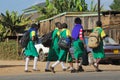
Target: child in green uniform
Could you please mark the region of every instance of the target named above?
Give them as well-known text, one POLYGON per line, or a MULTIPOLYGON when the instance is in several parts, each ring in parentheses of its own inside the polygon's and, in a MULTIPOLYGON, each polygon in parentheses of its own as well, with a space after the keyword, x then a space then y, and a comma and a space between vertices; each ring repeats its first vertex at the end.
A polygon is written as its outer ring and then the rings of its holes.
MULTIPOLYGON (((59 30, 61 26, 61 23, 59 22, 57 22, 55 23, 56 27, 54 31, 53 30, 52 38, 52 42, 50 47, 48 56, 46 65, 45 72, 50 72, 49 67, 50 61, 56 61, 58 58, 60 49, 58 45, 59 35, 59 30)), ((61 65, 64 71, 66 68, 67 67, 65 67, 63 62, 61 62, 61 65)))
POLYGON ((101 59, 105 58, 105 56, 103 46, 103 39, 106 35, 104 31, 101 27, 102 25, 101 21, 97 21, 96 24, 97 27, 94 28, 93 31, 97 29, 101 37, 100 43, 98 47, 97 48, 93 48, 92 52, 93 54, 94 59, 96 59, 96 61, 93 65, 95 68, 97 72, 101 71, 99 68, 99 63, 101 59))
POLYGON ((34 58, 33 70, 36 71, 37 71, 37 63, 38 57, 38 53, 35 47, 35 41, 37 33, 38 25, 34 24, 32 24, 32 26, 29 31, 30 33, 29 37, 30 35, 30 39, 26 47, 25 48, 25 52, 24 53, 26 57, 25 70, 25 72, 30 72, 28 71, 29 57, 31 56, 35 57, 34 58))
MULTIPOLYGON (((55 73, 54 68, 55 67, 61 62, 66 62, 68 50, 70 49, 66 49, 60 48, 58 59, 53 65, 52 63, 51 69, 53 72, 54 73, 55 73)), ((62 29, 60 33, 60 38, 65 37, 63 38, 67 38, 71 36, 70 33, 70 32, 67 28, 67 24, 65 23, 62 24, 62 29)), ((72 62, 72 58, 69 54, 69 59, 68 57, 69 60, 67 61, 72 62)), ((72 69, 71 70, 75 69, 73 68, 73 64, 72 63, 70 64, 72 69)))

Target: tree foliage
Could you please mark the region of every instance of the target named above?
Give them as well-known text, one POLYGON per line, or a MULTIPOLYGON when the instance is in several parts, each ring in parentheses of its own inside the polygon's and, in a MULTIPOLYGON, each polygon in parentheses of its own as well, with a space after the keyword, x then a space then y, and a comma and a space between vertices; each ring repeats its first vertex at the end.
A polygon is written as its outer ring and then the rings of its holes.
POLYGON ((86 11, 87 9, 87 3, 86 5, 85 0, 52 0, 52 2, 58 10, 60 12, 58 13, 67 12, 74 11, 72 12, 86 11))
POLYGON ((120 11, 120 6, 119 6, 120 4, 120 0, 114 0, 112 4, 110 6, 111 10, 115 10, 120 11))
POLYGON ((39 13, 40 13, 39 19, 41 19, 39 20, 49 18, 57 14, 65 12, 78 12, 87 11, 87 3, 86 5, 85 0, 46 0, 46 2, 45 6, 39 6, 37 5, 33 6, 27 10, 24 11, 27 12, 31 12, 35 11, 39 13))
POLYGON ((19 29, 23 29, 21 28, 25 26, 30 22, 30 17, 26 17, 25 19, 24 14, 20 15, 17 14, 19 13, 12 11, 11 13, 7 10, 5 14, 1 13, 1 16, 0 23, 2 26, 2 28, 4 28, 6 32, 4 32, 8 34, 6 35, 16 35, 16 33, 17 33, 21 30, 19 29))

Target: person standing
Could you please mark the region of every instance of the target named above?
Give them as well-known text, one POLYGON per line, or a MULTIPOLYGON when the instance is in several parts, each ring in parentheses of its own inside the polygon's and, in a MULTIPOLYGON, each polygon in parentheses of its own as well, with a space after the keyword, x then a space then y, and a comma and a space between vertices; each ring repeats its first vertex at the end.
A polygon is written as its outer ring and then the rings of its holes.
POLYGON ((102 22, 101 21, 97 21, 96 23, 96 26, 93 30, 93 31, 97 29, 98 32, 100 36, 100 40, 101 39, 98 47, 92 49, 93 56, 96 61, 93 65, 95 68, 97 72, 103 71, 99 69, 99 63, 101 59, 105 58, 105 56, 103 46, 103 39, 106 35, 103 29, 102 28, 102 22))
POLYGON ((25 62, 26 60, 25 65, 25 72, 30 72, 28 69, 29 61, 31 56, 34 57, 33 71, 38 71, 37 66, 38 55, 39 55, 35 47, 35 43, 37 35, 36 37, 37 33, 37 31, 39 27, 38 26, 37 24, 32 24, 30 29, 28 30, 30 33, 29 37, 30 35, 30 39, 26 47, 25 46, 25 50, 24 53, 26 57, 25 62))
MULTIPOLYGON (((58 58, 60 49, 58 45, 59 37, 60 33, 59 35, 59 31, 61 28, 61 23, 60 22, 56 22, 55 24, 56 28, 54 30, 52 34, 52 41, 49 51, 46 65, 45 72, 51 72, 51 70, 49 70, 49 67, 50 61, 56 61, 58 58)), ((66 68, 63 61, 62 63, 61 61, 61 65, 64 71, 66 70, 66 68)))
POLYGON ((76 17, 74 21, 75 23, 75 24, 72 30, 72 34, 73 44, 72 45, 74 49, 74 55, 76 62, 77 67, 76 70, 77 72, 81 71, 80 72, 85 70, 82 68, 82 59, 79 59, 82 57, 83 53, 85 53, 84 44, 83 29, 83 28, 81 24, 81 20, 78 16, 77 19, 76 17), (79 61, 80 60, 80 63, 79 61))

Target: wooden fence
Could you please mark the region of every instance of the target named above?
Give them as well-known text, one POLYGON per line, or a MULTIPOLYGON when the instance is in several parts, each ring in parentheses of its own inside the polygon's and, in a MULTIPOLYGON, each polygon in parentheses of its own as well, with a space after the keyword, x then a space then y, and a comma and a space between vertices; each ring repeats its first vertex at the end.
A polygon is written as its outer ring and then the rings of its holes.
MULTIPOLYGON (((74 25, 74 20, 76 17, 80 17, 81 18, 83 27, 86 32, 94 28, 96 24, 96 22, 98 19, 98 15, 97 13, 85 12, 67 12, 60 14, 48 19, 40 21, 40 27, 39 34, 42 35, 46 33, 47 33, 55 28, 55 25, 53 25, 57 22, 59 22, 64 23, 64 22, 68 24, 70 30, 72 30, 72 29, 74 25)), ((111 15, 111 14, 109 15, 101 15, 101 20, 103 24, 103 28, 105 28, 106 33, 115 40, 119 43, 120 43, 120 37, 119 39, 120 33, 120 16, 119 14, 115 15, 111 15)))
POLYGON ((105 30, 106 34, 107 34, 112 38, 118 43, 120 44, 120 25, 111 25, 111 27, 105 28, 105 30))
POLYGON ((74 20, 76 17, 80 17, 82 20, 82 24, 84 29, 92 29, 95 25, 96 22, 98 18, 97 17, 97 13, 86 13, 88 12, 84 13, 80 13, 66 12, 68 13, 63 13, 48 19, 40 21, 40 32, 39 30, 40 34, 40 35, 44 34, 54 29, 55 27, 54 23, 55 24, 57 22, 59 22, 64 23, 64 22, 68 24, 70 30, 72 30, 72 29, 74 25, 74 20))

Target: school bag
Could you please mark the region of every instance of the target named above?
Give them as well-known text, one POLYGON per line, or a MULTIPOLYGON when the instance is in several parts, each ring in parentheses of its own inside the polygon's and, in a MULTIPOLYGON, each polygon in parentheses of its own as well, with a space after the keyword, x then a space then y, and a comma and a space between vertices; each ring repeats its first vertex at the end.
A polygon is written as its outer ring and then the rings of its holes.
POLYGON ((58 44, 60 48, 65 49, 69 49, 71 46, 71 42, 70 38, 65 38, 63 37, 59 39, 58 44))
POLYGON ((88 38, 88 47, 93 48, 95 48, 99 46, 101 39, 99 31, 99 27, 98 29, 93 29, 95 30, 91 33, 90 34, 88 38))
POLYGON ((50 47, 51 45, 52 39, 52 35, 53 31, 52 31, 48 33, 43 35, 41 38, 41 43, 42 43, 44 47, 50 47))
MULTIPOLYGON (((67 38, 63 37, 60 36, 60 38, 58 42, 59 47, 63 49, 69 49, 71 46, 71 41, 70 37, 65 37, 67 38)), ((60 33, 60 34, 64 34, 62 33, 64 32, 60 33)))
POLYGON ((20 40, 20 44, 22 48, 25 48, 27 45, 30 39, 30 32, 28 31, 24 33, 20 40))

